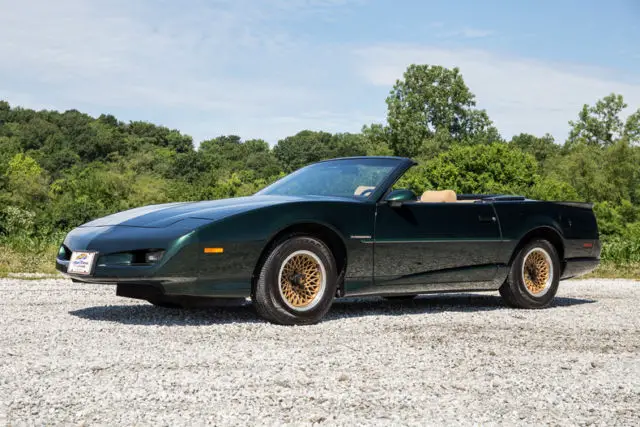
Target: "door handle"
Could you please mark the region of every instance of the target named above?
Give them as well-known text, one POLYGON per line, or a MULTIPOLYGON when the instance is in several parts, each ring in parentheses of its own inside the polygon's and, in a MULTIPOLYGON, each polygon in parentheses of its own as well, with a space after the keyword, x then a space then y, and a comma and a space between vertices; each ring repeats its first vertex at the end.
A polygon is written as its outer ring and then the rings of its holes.
POLYGON ((496 217, 492 215, 479 215, 478 218, 480 222, 496 222, 496 217))

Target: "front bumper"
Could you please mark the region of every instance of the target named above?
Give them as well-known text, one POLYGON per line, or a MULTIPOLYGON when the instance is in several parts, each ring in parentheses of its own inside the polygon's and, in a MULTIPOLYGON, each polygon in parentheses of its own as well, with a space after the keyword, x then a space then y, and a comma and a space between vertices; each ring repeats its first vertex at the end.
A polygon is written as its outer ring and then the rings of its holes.
POLYGON ((263 246, 263 241, 220 242, 225 248, 224 256, 213 258, 203 255, 200 240, 202 228, 210 224, 212 220, 186 219, 164 228, 154 228, 119 226, 78 227, 70 232, 63 243, 63 247, 56 260, 56 268, 72 280, 89 283, 159 287, 165 295, 231 298, 249 296, 251 291, 251 278, 256 260, 263 246), (91 275, 67 274, 70 257, 73 251, 93 251, 98 253, 96 264, 91 275), (140 264, 116 263, 102 256, 107 257, 127 252, 149 250, 165 250, 164 256, 154 264, 140 264))
POLYGON ((68 261, 57 258, 55 267, 66 277, 76 282, 96 284, 117 285, 117 295, 150 300, 145 296, 156 297, 160 294, 164 298, 174 297, 225 298, 247 298, 250 294, 250 281, 236 278, 218 279, 209 278, 205 279, 199 277, 197 268, 187 269, 183 275, 167 275, 165 270, 158 270, 151 266, 96 266, 92 275, 67 274, 68 261))
POLYGON ((79 227, 71 231, 66 237, 61 250, 56 258, 56 269, 72 279, 81 282, 114 284, 121 283, 145 283, 149 282, 169 287, 176 284, 193 283, 197 280, 198 272, 197 256, 198 245, 194 230, 204 221, 187 220, 181 221, 170 227, 162 228, 129 227, 123 226, 79 227), (143 250, 158 248, 165 251, 164 256, 158 262, 151 264, 138 264, 110 263, 109 256, 143 250), (72 251, 93 251, 99 253, 91 275, 69 274, 67 271, 72 251))
POLYGON ((133 282, 174 283, 194 282, 198 277, 189 275, 181 276, 170 276, 162 277, 161 272, 157 266, 151 265, 147 266, 125 265, 120 266, 106 265, 99 265, 94 268, 93 274, 89 275, 71 274, 67 272, 69 261, 64 259, 56 258, 56 269, 66 277, 79 282, 102 284, 112 284, 128 282, 133 282))

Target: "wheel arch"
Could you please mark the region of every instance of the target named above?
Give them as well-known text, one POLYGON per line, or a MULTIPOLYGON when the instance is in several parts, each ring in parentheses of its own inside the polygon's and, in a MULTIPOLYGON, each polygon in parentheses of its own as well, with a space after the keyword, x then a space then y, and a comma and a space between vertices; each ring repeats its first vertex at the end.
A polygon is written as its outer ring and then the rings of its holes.
POLYGON ((558 253, 561 265, 561 268, 564 263, 564 252, 565 250, 563 238, 560 232, 551 226, 539 226, 527 232, 519 241, 512 253, 508 265, 512 265, 513 262, 521 249, 530 242, 535 239, 544 239, 550 242, 554 247, 558 253))
POLYGON ((343 238, 337 230, 330 225, 314 221, 306 221, 289 225, 275 233, 267 242, 263 248, 257 261, 252 275, 251 286, 251 294, 253 298, 255 290, 255 284, 263 265, 269 254, 277 244, 287 237, 293 235, 304 235, 318 238, 327 245, 334 257, 338 274, 338 294, 344 294, 344 275, 346 271, 347 263, 347 252, 346 245, 343 238))

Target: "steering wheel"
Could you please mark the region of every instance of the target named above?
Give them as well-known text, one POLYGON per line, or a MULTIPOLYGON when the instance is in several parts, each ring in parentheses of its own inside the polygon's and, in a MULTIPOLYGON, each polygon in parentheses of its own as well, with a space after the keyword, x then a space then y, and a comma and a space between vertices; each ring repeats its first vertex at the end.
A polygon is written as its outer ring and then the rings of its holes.
POLYGON ((358 195, 361 197, 367 197, 371 195, 373 193, 374 189, 369 189, 365 190, 358 195))

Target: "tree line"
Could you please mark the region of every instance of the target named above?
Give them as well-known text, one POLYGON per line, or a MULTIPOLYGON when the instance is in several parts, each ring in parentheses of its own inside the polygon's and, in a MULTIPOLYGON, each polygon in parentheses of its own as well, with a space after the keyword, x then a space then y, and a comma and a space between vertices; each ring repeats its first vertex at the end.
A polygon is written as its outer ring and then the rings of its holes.
POLYGON ((334 133, 306 130, 279 140, 273 147, 261 139, 244 140, 238 135, 225 135, 206 140, 196 149, 191 137, 175 130, 141 121, 122 122, 108 113, 95 118, 78 111, 36 111, 10 105, 7 101, 0 101, 0 245, 16 251, 32 251, 57 246, 66 231, 91 219, 137 206, 174 201, 213 199, 249 195, 275 180, 307 164, 329 158, 360 155, 395 155, 412 157, 420 163, 401 182, 419 194, 428 189, 453 189, 460 193, 499 193, 518 194, 538 199, 586 201, 594 203, 600 231, 605 244, 603 257, 618 262, 640 262, 640 109, 629 112, 622 95, 613 93, 578 111, 575 119, 568 123, 568 138, 558 142, 550 135, 519 134, 507 140, 502 137, 485 110, 477 108, 474 94, 466 85, 460 70, 428 65, 410 65, 386 98, 388 110, 386 123, 364 125, 359 133, 334 133))

